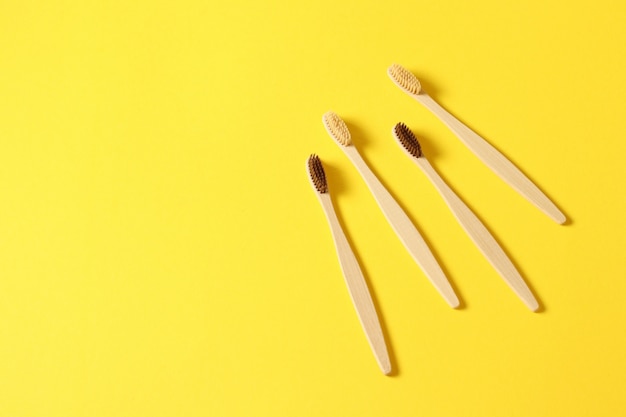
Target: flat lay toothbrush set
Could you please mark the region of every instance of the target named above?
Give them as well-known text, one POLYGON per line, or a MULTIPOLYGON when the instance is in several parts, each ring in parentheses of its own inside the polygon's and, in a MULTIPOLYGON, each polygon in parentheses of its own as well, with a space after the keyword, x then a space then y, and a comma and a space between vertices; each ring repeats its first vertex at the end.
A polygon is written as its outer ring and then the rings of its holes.
MULTIPOLYGON (((387 220, 407 250, 439 293, 452 308, 459 307, 459 300, 442 269, 423 238, 401 207, 369 168, 352 142, 349 128, 338 115, 329 111, 323 115, 323 123, 327 131, 349 158, 365 181, 387 220)), ((484 256, 512 290, 532 312, 539 310, 539 303, 510 259, 481 221, 444 181, 424 155, 417 137, 404 123, 397 123, 391 130, 391 134, 404 152, 420 169, 434 185, 459 223, 484 256)), ((448 112, 422 90, 420 82, 411 72, 399 65, 395 64, 388 68, 388 75, 396 86, 430 110, 486 165, 504 181, 558 224, 565 224, 566 217, 547 196, 514 165, 491 145, 448 112)), ((356 257, 351 248, 335 213, 323 164, 319 156, 312 154, 307 161, 307 168, 310 180, 324 210, 332 233, 342 271, 361 324, 381 370, 386 376, 392 372, 387 346, 374 304, 356 257)))

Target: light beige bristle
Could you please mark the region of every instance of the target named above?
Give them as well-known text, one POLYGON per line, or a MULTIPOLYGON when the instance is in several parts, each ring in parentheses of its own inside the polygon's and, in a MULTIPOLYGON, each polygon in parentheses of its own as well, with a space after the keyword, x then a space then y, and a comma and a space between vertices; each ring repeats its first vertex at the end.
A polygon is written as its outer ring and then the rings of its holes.
POLYGON ((317 155, 313 154, 307 159, 307 166, 309 174, 312 184, 319 193, 324 194, 328 192, 328 188, 324 169, 322 163, 320 159, 317 155))
POLYGON ((420 94, 421 90, 421 85, 418 79, 409 71, 400 65, 396 64, 392 64, 388 69, 388 74, 393 81, 407 92, 415 95, 420 94))
POLYGON ((323 122, 326 129, 330 136, 334 138, 338 143, 344 146, 349 146, 352 144, 351 140, 351 136, 346 124, 338 115, 331 111, 329 111, 323 115, 323 122))
POLYGON ((413 132, 403 123, 399 123, 394 126, 393 131, 394 136, 403 147, 414 157, 419 158, 423 156, 420 144, 413 132))

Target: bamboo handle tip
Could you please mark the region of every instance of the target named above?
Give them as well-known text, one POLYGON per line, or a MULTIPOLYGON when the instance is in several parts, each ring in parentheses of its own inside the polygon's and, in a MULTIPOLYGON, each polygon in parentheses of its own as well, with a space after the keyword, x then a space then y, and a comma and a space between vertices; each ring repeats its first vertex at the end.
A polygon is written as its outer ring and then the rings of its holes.
POLYGON ((447 296, 446 299, 447 302, 451 308, 456 309, 460 307, 460 302, 457 296, 455 295, 450 295, 452 296, 447 296))
POLYGON ((558 224, 563 225, 566 223, 567 219, 565 215, 559 212, 558 215, 554 215, 553 218, 558 224))
POLYGON ((392 374, 393 370, 391 364, 390 359, 386 351, 383 353, 379 353, 376 358, 380 369, 385 376, 389 376, 392 374))
POLYGON ((526 301, 526 303, 528 307, 531 311, 536 313, 537 312, 540 310, 540 307, 537 301, 533 299, 534 300, 526 301))

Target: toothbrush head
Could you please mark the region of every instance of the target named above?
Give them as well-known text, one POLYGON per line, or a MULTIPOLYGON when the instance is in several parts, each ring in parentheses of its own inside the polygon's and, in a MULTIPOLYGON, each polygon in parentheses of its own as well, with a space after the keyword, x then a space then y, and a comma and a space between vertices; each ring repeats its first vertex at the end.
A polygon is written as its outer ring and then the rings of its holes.
POLYGON ((307 161, 307 168, 309 176, 311 183, 318 193, 323 194, 328 193, 328 188, 324 169, 322 163, 320 159, 316 154, 311 154, 307 161))
POLYGON ((416 158, 424 157, 418 140, 414 133, 403 123, 397 123, 392 130, 392 134, 403 148, 411 155, 416 158))
POLYGON ((332 138, 338 143, 343 146, 348 146, 352 145, 351 136, 347 126, 345 123, 338 115, 331 111, 327 111, 323 116, 322 120, 327 131, 332 138))
POLYGON ((409 94, 416 95, 420 94, 421 90, 421 85, 417 77, 409 71, 403 67, 397 64, 394 64, 389 67, 387 72, 389 76, 396 85, 409 94))

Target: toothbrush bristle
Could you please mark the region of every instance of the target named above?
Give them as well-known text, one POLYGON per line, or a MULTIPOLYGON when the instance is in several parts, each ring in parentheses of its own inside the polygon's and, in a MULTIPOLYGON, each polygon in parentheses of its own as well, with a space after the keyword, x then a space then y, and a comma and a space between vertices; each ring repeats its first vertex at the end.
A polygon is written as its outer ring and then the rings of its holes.
POLYGON ((308 158, 307 166, 310 178, 312 183, 315 188, 320 194, 324 194, 328 192, 328 188, 324 169, 322 163, 320 159, 317 155, 313 154, 308 158))
POLYGON ((394 135, 400 144, 414 157, 419 158, 423 156, 420 144, 413 132, 403 123, 399 123, 394 126, 393 131, 394 135))
POLYGON ((407 92, 415 95, 420 94, 421 90, 421 85, 419 81, 416 76, 402 66, 397 64, 392 64, 388 69, 388 74, 395 82, 399 86, 407 92))
POLYGON ((334 138, 338 143, 344 146, 349 146, 352 144, 351 140, 351 136, 347 126, 345 123, 338 115, 331 111, 329 111, 323 115, 323 122, 326 129, 330 136, 334 138))

